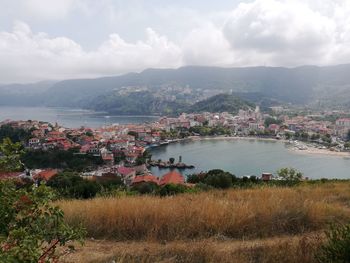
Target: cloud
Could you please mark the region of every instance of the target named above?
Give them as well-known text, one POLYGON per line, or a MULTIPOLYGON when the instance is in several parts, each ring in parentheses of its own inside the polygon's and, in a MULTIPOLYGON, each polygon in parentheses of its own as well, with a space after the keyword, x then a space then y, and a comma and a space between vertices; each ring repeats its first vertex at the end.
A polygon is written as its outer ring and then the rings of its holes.
MULTIPOLYGON (((312 63, 315 58, 324 56, 332 46, 334 40, 335 28, 336 26, 334 21, 327 17, 310 9, 307 5, 296 1, 284 2, 273 0, 259 0, 248 4, 240 4, 232 13, 224 27, 224 34, 230 43, 232 48, 241 52, 247 55, 247 60, 250 59, 249 53, 256 55, 259 62, 260 58, 267 59, 269 64, 297 65, 301 63, 312 63)), ((319 58, 317 63, 320 63, 319 58)))
POLYGON ((26 81, 33 81, 45 79, 57 79, 81 77, 94 77, 104 75, 125 73, 129 71, 140 70, 150 67, 167 67, 180 66, 181 58, 181 52, 179 48, 165 37, 159 35, 150 28, 146 30, 146 40, 133 43, 123 40, 119 35, 115 34, 110 35, 108 40, 103 43, 97 50, 89 52, 83 50, 81 46, 69 38, 62 37, 52 38, 44 33, 33 33, 28 25, 22 22, 16 22, 12 32, 0 32, 0 72, 2 72, 1 82, 6 82, 15 81, 19 82, 26 81))
MULTIPOLYGON (((48 79, 58 79, 115 75, 133 71, 139 71, 151 67, 163 68, 168 67, 174 68, 185 65, 244 66, 270 65, 275 66, 295 66, 307 64, 325 65, 327 64, 350 63, 350 2, 346 0, 326 0, 317 3, 311 0, 257 0, 237 5, 232 11, 206 14, 181 8, 167 9, 153 13, 164 25, 156 28, 142 26, 146 35, 138 40, 128 40, 117 33, 113 33, 91 50, 87 50, 79 43, 67 37, 53 37, 46 33, 34 32, 29 25, 19 21, 15 23, 13 29, 0 32, 0 82, 24 82, 48 79), (171 21, 177 12, 180 22, 169 21, 170 29, 166 31, 166 15, 171 21), (181 32, 175 36, 176 24, 181 32), (183 30, 188 17, 188 29, 183 30), (165 16, 164 10, 168 10, 165 16)), ((63 17, 76 8, 81 0, 62 0, 57 17, 63 17)), ((51 16, 51 7, 44 6, 38 11, 34 0, 28 0, 28 5, 33 5, 34 11, 51 16)), ((88 16, 96 16, 92 11, 88 16)), ((111 1, 105 1, 110 5, 111 1)), ((143 18, 142 22, 148 21, 143 18)))

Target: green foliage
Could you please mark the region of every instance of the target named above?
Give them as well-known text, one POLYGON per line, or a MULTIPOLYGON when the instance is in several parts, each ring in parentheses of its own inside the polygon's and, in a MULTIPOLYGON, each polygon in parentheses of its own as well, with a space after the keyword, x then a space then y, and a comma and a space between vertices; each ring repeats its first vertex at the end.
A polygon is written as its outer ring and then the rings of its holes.
POLYGON ((5 138, 1 144, 0 145, 0 171, 11 172, 15 171, 19 171, 23 169, 23 166, 20 160, 21 156, 23 153, 22 145, 18 142, 17 143, 13 143, 10 138, 5 138))
POLYGON ((13 142, 26 142, 32 137, 31 132, 33 130, 27 130, 15 128, 9 125, 4 125, 0 126, 0 141, 3 141, 3 139, 8 138, 13 142))
POLYGON ((300 181, 302 179, 303 175, 302 173, 293 168, 282 168, 277 171, 278 176, 283 179, 289 181, 300 181))
POLYGON ((237 96, 228 94, 221 94, 214 96, 202 101, 198 102, 190 107, 187 111, 188 112, 224 112, 237 113, 240 109, 244 109, 246 110, 250 108, 254 108, 255 106, 253 103, 249 102, 243 100, 237 96))
POLYGON ((23 189, 17 189, 12 181, 0 181, 0 262, 5 262, 12 263, 18 262, 25 263, 46 262, 57 262, 58 258, 55 252, 56 246, 64 246, 68 241, 75 240, 82 241, 86 232, 81 228, 72 228, 64 222, 64 214, 59 208, 52 205, 52 200, 55 198, 53 192, 47 187, 43 185, 29 190, 23 189))
POLYGON ((155 194, 159 192, 159 186, 157 184, 150 182, 142 182, 144 183, 140 183, 132 187, 132 191, 135 191, 141 194, 155 194))
POLYGON ((33 169, 36 168, 59 168, 68 169, 76 171, 83 171, 89 168, 92 168, 103 163, 102 158, 90 155, 84 155, 78 154, 77 149, 71 149, 67 151, 63 150, 57 150, 41 151, 43 150, 29 151, 25 152, 22 158, 23 163, 29 168, 33 169))
POLYGON ((161 188, 159 192, 160 196, 169 196, 187 192, 187 187, 183 185, 167 184, 161 188))
POLYGON ((215 170, 211 170, 206 173, 197 174, 189 175, 187 178, 187 182, 192 183, 200 183, 217 188, 225 189, 230 187, 234 185, 232 184, 237 180, 235 176, 228 172, 224 172, 223 170, 217 169, 213 169, 215 170))
POLYGON ((183 110, 188 105, 180 101, 168 101, 163 98, 156 97, 152 92, 148 91, 142 91, 138 92, 133 92, 123 95, 117 92, 111 92, 93 99, 89 106, 90 107, 99 110, 107 111, 114 114, 128 114, 135 115, 158 114, 177 114, 183 111, 183 110))
POLYGON ((326 232, 327 240, 325 244, 321 248, 320 253, 316 256, 317 260, 321 263, 346 263, 350 262, 350 225, 332 226, 330 230, 326 232))
POLYGON ((101 185, 93 181, 88 181, 74 173, 68 172, 63 172, 51 178, 46 184, 54 189, 58 192, 60 196, 68 198, 73 198, 84 199, 91 198, 95 197, 97 193, 101 190, 101 185))

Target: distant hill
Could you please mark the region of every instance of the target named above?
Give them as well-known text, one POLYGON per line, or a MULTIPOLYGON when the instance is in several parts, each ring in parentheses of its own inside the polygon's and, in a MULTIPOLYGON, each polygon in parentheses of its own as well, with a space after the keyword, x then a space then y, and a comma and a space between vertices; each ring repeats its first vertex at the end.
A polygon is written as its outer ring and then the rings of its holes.
POLYGON ((204 67, 196 66, 184 67, 177 69, 149 69, 139 73, 132 73, 120 76, 94 79, 72 80, 68 80, 57 83, 46 93, 47 105, 58 106, 67 106, 76 105, 83 106, 86 101, 90 99, 127 86, 140 86, 147 87, 151 90, 166 85, 172 85, 187 86, 192 89, 209 90, 219 89, 225 91, 231 91, 241 93, 246 93, 261 94, 261 96, 275 100, 298 104, 304 104, 312 102, 316 99, 325 99, 331 94, 327 91, 338 92, 339 88, 350 90, 350 64, 327 67, 307 66, 294 68, 272 67, 223 68, 215 67, 204 67))
POLYGON ((45 102, 46 92, 57 82, 51 81, 42 81, 42 82, 26 84, 16 84, 0 85, 0 105, 13 106, 30 106, 43 105, 45 102))
POLYGON ((189 105, 187 104, 174 101, 169 101, 159 98, 155 97, 151 92, 147 91, 141 92, 135 92, 125 95, 120 96, 120 95, 113 93, 109 93, 105 95, 100 96, 90 102, 89 108, 100 111, 106 111, 112 114, 125 115, 152 115, 165 114, 170 115, 180 113, 186 110, 189 105))
MULTIPOLYGON (((115 98, 120 90, 126 87, 141 87, 153 94, 160 88, 169 87, 186 87, 195 92, 202 91, 206 93, 210 91, 219 91, 216 93, 233 92, 243 99, 267 106, 282 102, 283 103, 323 105, 350 106, 350 64, 323 67, 311 66, 305 66, 293 68, 271 67, 227 68, 192 66, 175 69, 148 69, 140 73, 131 73, 119 76, 93 79, 84 79, 66 80, 47 85, 40 91, 40 84, 24 85, 20 87, 16 86, 9 88, 0 87, 0 105, 39 104, 50 106, 60 106, 77 107, 103 109, 121 112, 129 112, 117 105, 112 105, 113 101, 106 98, 111 95, 115 98)), ((159 97, 152 102, 147 99, 148 103, 154 107, 154 112, 168 107, 167 103, 184 105, 182 101, 166 99, 159 97)), ((127 95, 131 101, 133 95, 127 95)), ((199 101, 194 99, 193 103, 199 101)))
POLYGON ((234 95, 226 94, 221 94, 214 96, 202 101, 198 102, 191 106, 187 109, 187 112, 224 112, 237 113, 240 109, 244 109, 246 110, 250 108, 255 108, 255 105, 253 103, 245 101, 238 97, 234 95))

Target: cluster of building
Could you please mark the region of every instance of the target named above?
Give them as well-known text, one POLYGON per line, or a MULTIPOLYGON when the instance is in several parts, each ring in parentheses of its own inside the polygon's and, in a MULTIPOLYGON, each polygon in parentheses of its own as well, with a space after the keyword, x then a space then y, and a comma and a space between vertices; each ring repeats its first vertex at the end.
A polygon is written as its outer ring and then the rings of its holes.
MULTIPOLYGON (((339 139, 344 139, 348 137, 350 129, 350 118, 339 118, 335 123, 308 115, 290 117, 290 114, 284 114, 283 109, 276 108, 271 110, 278 111, 278 118, 261 112, 258 106, 256 109, 240 110, 236 116, 227 112, 217 113, 194 113, 188 114, 184 113, 177 117, 161 117, 157 122, 142 124, 135 124, 111 125, 93 129, 84 127, 78 128, 68 128, 62 127, 57 124, 53 125, 47 122, 35 121, 13 121, 9 120, 0 122, 0 126, 9 125, 15 128, 21 128, 31 132, 31 137, 26 143, 26 147, 35 150, 59 149, 64 150, 75 149, 75 154, 99 156, 105 164, 95 171, 85 173, 84 175, 93 180, 98 180, 103 177, 108 178, 117 175, 121 177, 126 185, 130 185, 150 181, 154 182, 160 185, 164 184, 164 180, 151 175, 144 162, 138 161, 144 157, 145 150, 149 147, 170 143, 179 139, 168 135, 173 131, 188 131, 193 127, 205 126, 210 127, 226 127, 232 135, 241 136, 256 134, 267 134, 271 136, 282 137, 287 133, 294 133, 301 132, 306 133, 310 136, 314 134, 325 135, 339 139), (276 122, 271 123, 266 127, 266 118, 275 118, 276 122)), ((168 176, 172 178, 176 177, 180 183, 181 174, 168 176)), ((48 171, 49 175, 53 173, 53 169, 48 171)), ((39 171, 36 176, 41 176, 39 171)))

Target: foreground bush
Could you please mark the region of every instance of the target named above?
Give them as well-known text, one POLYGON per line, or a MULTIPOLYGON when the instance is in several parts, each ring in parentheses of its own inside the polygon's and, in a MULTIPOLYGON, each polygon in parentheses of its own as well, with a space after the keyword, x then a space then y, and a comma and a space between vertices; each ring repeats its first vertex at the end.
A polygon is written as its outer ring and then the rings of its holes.
POLYGON ((332 226, 331 230, 327 232, 327 241, 325 245, 323 245, 317 257, 320 263, 346 263, 350 262, 350 225, 332 226))
POLYGON ((30 190, 20 189, 16 189, 15 185, 10 181, 0 182, 0 262, 5 262, 9 263, 16 262, 26 263, 43 262, 57 262, 57 256, 55 252, 56 247, 65 245, 69 240, 82 240, 85 232, 80 228, 70 228, 63 220, 64 215, 61 209, 52 205, 51 202, 54 196, 51 190, 45 186, 41 186, 30 190))

